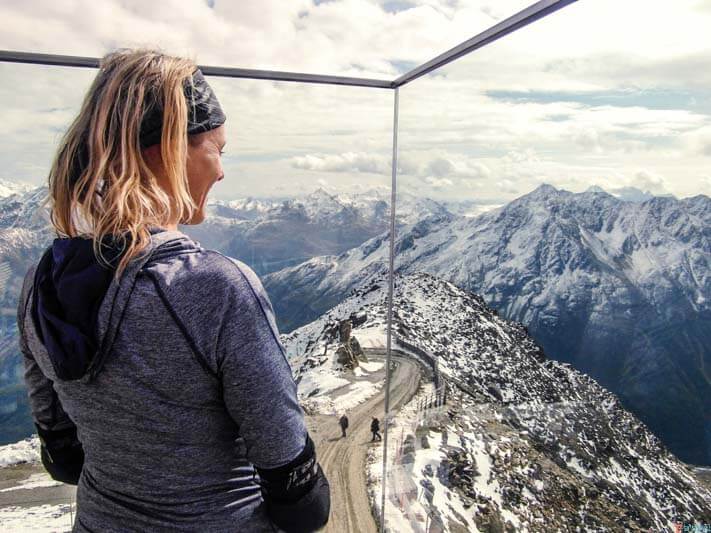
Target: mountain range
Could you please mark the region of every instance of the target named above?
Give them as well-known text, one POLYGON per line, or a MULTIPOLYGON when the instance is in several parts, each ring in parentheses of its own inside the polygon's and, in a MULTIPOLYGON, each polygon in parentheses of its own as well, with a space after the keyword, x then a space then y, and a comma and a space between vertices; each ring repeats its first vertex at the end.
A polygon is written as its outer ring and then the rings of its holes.
MULTIPOLYGON (((706 195, 683 199, 652 197, 628 201, 595 189, 575 194, 546 185, 499 208, 471 217, 470 204, 458 209, 428 199, 397 194, 396 272, 400 274, 428 273, 480 296, 503 317, 521 323, 551 358, 573 365, 619 396, 622 404, 646 423, 683 460, 697 464, 711 464, 709 349, 711 342, 711 275, 711 201, 706 195)), ((387 273, 389 192, 376 190, 357 195, 331 194, 322 189, 304 197, 274 200, 254 199, 209 202, 207 220, 199 226, 179 227, 204 246, 243 259, 259 273, 274 303, 281 332, 287 333, 317 318, 360 288, 387 273)), ((37 208, 47 189, 40 188, 0 198, 0 283, 3 314, 0 325, 0 439, 8 443, 30 432, 14 320, 16 300, 23 273, 53 238, 45 211, 37 208)))
MULTIPOLYGON (((544 185, 502 207, 474 217, 459 217, 447 212, 428 215, 416 223, 400 225, 397 229, 395 267, 398 273, 427 272, 477 294, 502 315, 525 325, 551 358, 572 364, 620 396, 624 405, 641 418, 684 460, 702 465, 711 462, 711 348, 711 199, 703 195, 679 200, 665 196, 633 203, 596 190, 575 194, 544 185)), ((342 254, 314 258, 264 277, 264 283, 273 298, 282 327, 287 331, 315 318, 362 284, 384 273, 388 265, 389 235, 385 232, 342 254)))
MULTIPOLYGON (((214 200, 208 204, 206 221, 196 226, 181 226, 180 229, 199 241, 205 247, 219 250, 227 255, 243 258, 260 275, 280 270, 316 256, 339 254, 385 231, 389 225, 390 191, 374 189, 361 194, 332 194, 320 188, 303 197, 274 200, 248 198, 229 201, 214 200)), ((412 223, 425 214, 446 211, 442 205, 427 199, 403 195, 404 208, 397 218, 403 223, 412 223)))

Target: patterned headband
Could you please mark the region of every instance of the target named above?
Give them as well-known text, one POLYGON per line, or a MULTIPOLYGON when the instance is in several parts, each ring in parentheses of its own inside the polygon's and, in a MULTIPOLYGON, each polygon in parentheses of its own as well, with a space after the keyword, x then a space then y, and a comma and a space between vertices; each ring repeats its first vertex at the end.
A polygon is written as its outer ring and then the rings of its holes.
MULTIPOLYGON (((189 135, 208 131, 217 128, 225 122, 226 117, 213 90, 205 79, 199 68, 192 74, 192 85, 188 80, 184 85, 184 92, 188 106, 188 124, 187 131, 189 135)), ((142 119, 140 135, 140 143, 142 148, 160 143, 162 130, 163 116, 162 102, 157 98, 148 108, 142 119)))

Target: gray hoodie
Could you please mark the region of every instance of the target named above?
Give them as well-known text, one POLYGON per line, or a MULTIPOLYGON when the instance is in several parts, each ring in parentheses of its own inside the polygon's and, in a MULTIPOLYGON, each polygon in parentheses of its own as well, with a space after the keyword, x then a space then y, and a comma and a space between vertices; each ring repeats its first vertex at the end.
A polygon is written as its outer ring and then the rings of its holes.
MULTIPOLYGON (((31 304, 35 266, 27 272, 17 310, 31 407, 37 426, 46 430, 58 430, 75 424, 86 457, 78 483, 75 531, 277 531, 266 515, 255 468, 276 468, 296 458, 303 449, 307 433, 294 382, 276 326, 272 306, 257 276, 245 264, 203 247, 180 231, 158 230, 143 256, 131 263, 119 282, 111 281, 96 311, 97 353, 90 354, 91 366, 78 380, 58 377, 57 364, 44 345, 32 319, 31 304)), ((64 344, 65 356, 72 358, 72 345, 61 331, 65 323, 60 320, 55 341, 64 344)))

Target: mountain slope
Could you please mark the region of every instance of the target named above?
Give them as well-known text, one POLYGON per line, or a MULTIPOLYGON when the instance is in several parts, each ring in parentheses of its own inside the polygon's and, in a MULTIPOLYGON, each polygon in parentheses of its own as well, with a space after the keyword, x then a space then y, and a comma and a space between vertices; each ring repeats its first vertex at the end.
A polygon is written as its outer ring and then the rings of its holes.
MULTIPOLYGON (((205 247, 219 250, 228 255, 244 260, 260 275, 276 271, 297 264, 312 257, 340 253, 355 247, 386 230, 389 223, 390 194, 376 189, 358 194, 331 194, 320 188, 306 196, 275 201, 249 198, 229 201, 211 201, 208 205, 208 217, 199 226, 180 226, 181 230, 197 240, 205 247)), ((447 212, 443 206, 431 200, 403 195, 402 202, 407 208, 398 217, 403 224, 413 222, 423 214, 447 212)))
MULTIPOLYGON (((420 412, 418 425, 405 416, 397 418, 391 434, 391 444, 404 435, 403 449, 394 449, 390 457, 400 457, 390 467, 402 474, 391 479, 411 478, 415 486, 424 487, 427 497, 409 501, 408 491, 394 485, 387 488, 399 509, 412 508, 411 520, 418 512, 452 528, 457 525, 470 531, 487 531, 498 526, 531 531, 572 530, 577 526, 598 530, 668 528, 676 521, 711 520, 711 494, 638 419, 625 410, 615 396, 567 364, 548 360, 523 326, 501 318, 478 297, 432 275, 417 273, 396 278, 394 324, 398 351, 418 359, 427 354, 436 359, 442 376, 453 384, 454 398, 435 416, 420 412)), ((338 320, 355 317, 354 337, 367 339, 384 333, 387 291, 382 279, 364 285, 319 319, 283 337, 297 375, 304 381, 331 361, 321 356, 338 320)), ((373 467, 376 474, 381 469, 376 460, 373 467)), ((401 522, 397 531, 406 531, 401 522)))

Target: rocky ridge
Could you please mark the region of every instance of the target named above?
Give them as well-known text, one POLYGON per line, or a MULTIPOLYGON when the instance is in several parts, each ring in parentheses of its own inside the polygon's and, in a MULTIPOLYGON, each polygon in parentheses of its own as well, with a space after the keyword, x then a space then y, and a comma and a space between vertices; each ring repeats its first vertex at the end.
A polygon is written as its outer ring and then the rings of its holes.
MULTIPOLYGON (((424 362, 423 355, 436 359, 441 375, 450 382, 451 397, 437 417, 426 417, 425 424, 395 419, 392 434, 411 434, 404 444, 411 451, 410 472, 414 486, 430 493, 424 510, 452 530, 513 531, 587 528, 600 531, 664 529, 686 520, 711 521, 711 494, 638 418, 626 411, 615 395, 569 365, 548 359, 523 326, 499 317, 481 298, 429 274, 419 273, 396 278, 394 329, 398 350, 424 362)), ((367 337, 375 328, 382 331, 387 291, 382 279, 360 287, 320 319, 283 337, 297 374, 304 376, 318 368, 320 344, 336 320, 356 315, 368 317, 352 330, 367 337)))

